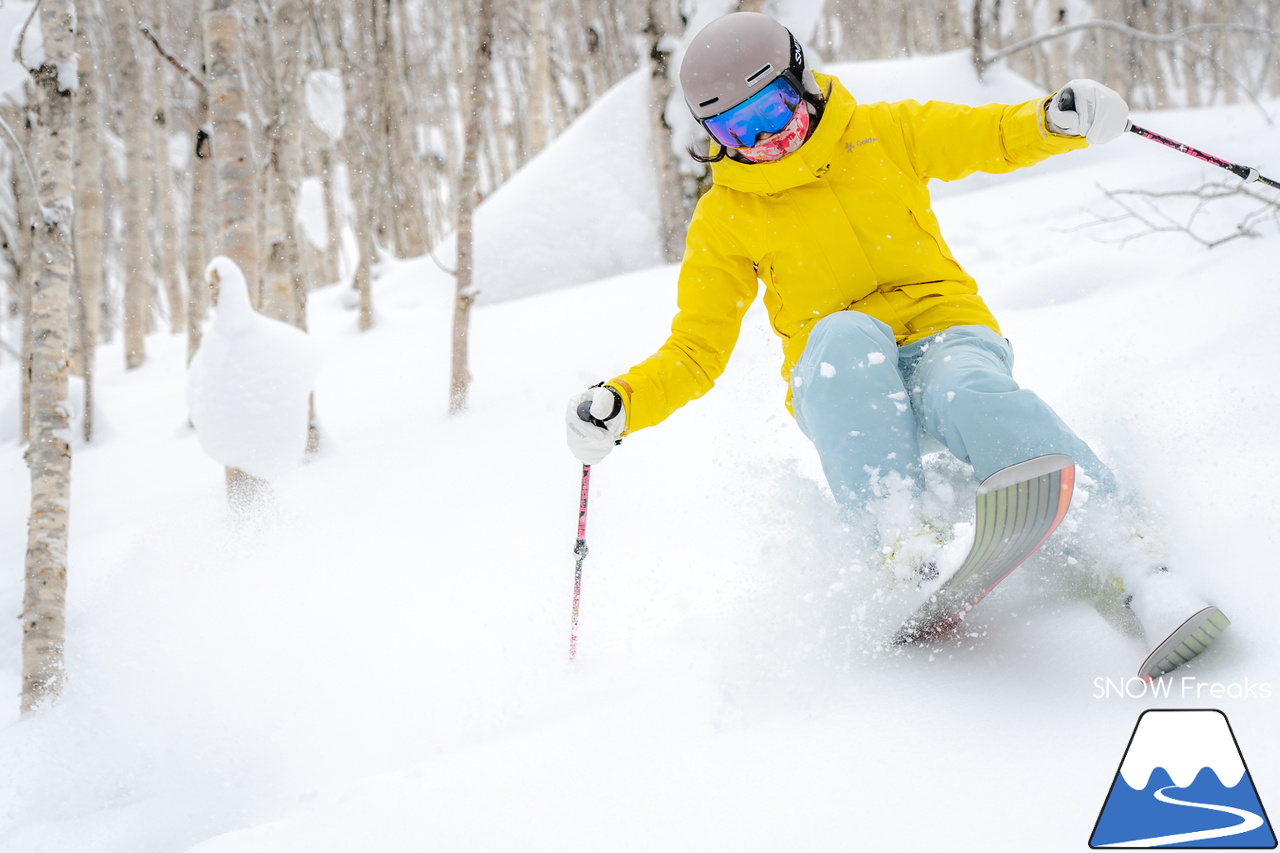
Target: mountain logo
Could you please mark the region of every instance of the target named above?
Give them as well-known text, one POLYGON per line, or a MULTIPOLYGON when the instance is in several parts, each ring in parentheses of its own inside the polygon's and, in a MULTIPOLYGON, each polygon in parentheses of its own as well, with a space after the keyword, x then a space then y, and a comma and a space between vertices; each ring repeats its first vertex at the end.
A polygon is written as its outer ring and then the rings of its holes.
POLYGON ((1221 710, 1190 710, 1147 710, 1140 716, 1094 828, 1089 845, 1093 849, 1112 848, 1149 849, 1169 847, 1194 848, 1275 849, 1277 841, 1229 723, 1221 710))

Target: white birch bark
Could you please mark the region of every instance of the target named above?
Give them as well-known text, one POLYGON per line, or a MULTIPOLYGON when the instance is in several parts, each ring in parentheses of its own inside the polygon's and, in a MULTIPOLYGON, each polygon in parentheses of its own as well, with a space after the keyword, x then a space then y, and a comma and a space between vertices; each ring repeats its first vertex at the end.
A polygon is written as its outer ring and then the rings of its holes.
POLYGON ((551 104, 550 89, 552 82, 550 59, 551 40, 549 0, 531 0, 528 9, 532 48, 530 60, 528 93, 529 139, 528 154, 535 154, 545 148, 551 137, 550 118, 551 104))
MULTIPOLYGON (((186 298, 183 292, 178 231, 174 198, 174 174, 170 156, 169 123, 170 107, 166 82, 169 70, 168 62, 148 45, 141 45, 146 58, 144 69, 151 83, 145 88, 150 99, 151 139, 155 197, 153 202, 156 270, 169 312, 169 330, 171 334, 180 334, 185 330, 186 298)), ((164 32, 162 22, 163 0, 146 0, 145 4, 134 8, 146 16, 145 21, 157 35, 164 32)))
POLYGON ((21 708, 24 713, 59 695, 64 681, 65 606, 71 463, 67 409, 68 395, 67 366, 70 332, 69 313, 73 262, 71 244, 73 153, 74 7, 72 0, 44 0, 38 16, 44 42, 45 64, 32 72, 38 90, 38 183, 42 217, 38 230, 40 269, 32 296, 31 319, 33 333, 31 437, 27 455, 31 478, 31 509, 25 567, 25 587, 21 619, 23 627, 23 684, 21 708))
POLYGON ((231 0, 205 0, 202 24, 210 100, 214 185, 213 203, 214 223, 214 251, 233 260, 243 272, 254 304, 260 303, 259 225, 258 221, 259 199, 256 165, 252 145, 249 106, 244 80, 244 59, 242 27, 231 0))
POLYGON ((133 143, 125 146, 125 168, 120 209, 123 226, 121 257, 124 296, 123 315, 124 343, 126 367, 132 369, 142 366, 146 358, 145 337, 150 325, 151 293, 151 256, 149 236, 151 226, 149 208, 151 169, 148 146, 144 141, 151 137, 143 88, 143 68, 139 56, 142 48, 137 32, 137 21, 129 0, 106 0, 107 18, 114 50, 114 91, 121 108, 118 130, 123 138, 133 143))
POLYGON ((388 220, 396 253, 400 257, 417 256, 426 251, 427 246, 420 159, 417 154, 415 112, 405 90, 407 82, 399 36, 401 17, 391 0, 375 0, 375 31, 380 38, 375 50, 376 64, 376 78, 379 83, 379 99, 382 107, 377 137, 384 141, 387 166, 388 220))
POLYGON ((203 332, 203 324, 212 297, 204 275, 205 267, 212 256, 208 247, 207 233, 210 216, 211 151, 206 128, 209 114, 209 97, 206 89, 200 88, 197 93, 195 114, 197 129, 194 150, 189 159, 191 197, 185 251, 185 269, 188 286, 187 333, 187 362, 193 358, 201 343, 203 332))
POLYGON ((87 10, 80 10, 76 41, 78 57, 78 88, 75 98, 75 219, 74 223, 76 292, 79 305, 78 329, 81 373, 84 379, 83 434, 85 441, 93 440, 96 345, 101 312, 100 308, 105 287, 104 262, 106 220, 104 202, 104 142, 106 135, 100 96, 96 57, 100 54, 88 35, 96 18, 90 18, 87 10))
POLYGON ((370 128, 359 67, 352 55, 360 50, 349 50, 342 36, 340 11, 334 0, 322 0, 321 15, 322 36, 338 48, 346 114, 342 139, 340 144, 352 209, 352 225, 356 246, 352 285, 358 296, 358 327, 362 332, 371 329, 374 323, 371 281, 374 252, 374 228, 370 200, 374 171, 371 161, 373 154, 366 143, 370 128))
MULTIPOLYGON (((258 183, 252 146, 248 99, 244 81, 244 56, 242 27, 231 0, 205 0, 202 24, 210 100, 214 186, 215 251, 232 259, 244 273, 252 303, 260 303, 261 284, 259 258, 260 234, 258 221, 259 203, 258 183)), ((234 511, 242 512, 255 505, 266 491, 265 482, 236 468, 226 468, 227 500, 234 511)))
POLYGON ((683 250, 687 218, 683 202, 682 182, 674 151, 672 128, 666 120, 665 111, 675 88, 672 77, 671 50, 677 34, 671 33, 672 16, 668 0, 648 0, 648 21, 645 32, 649 43, 649 68, 650 76, 649 115, 659 194, 661 240, 666 261, 672 263, 680 260, 683 250))
POLYGON ((452 331, 452 361, 449 412, 455 415, 466 408, 470 379, 468 364, 468 344, 470 309, 476 298, 473 277, 474 245, 472 229, 473 216, 478 194, 477 179, 488 71, 492 56, 492 42, 494 0, 479 0, 476 16, 477 32, 471 68, 472 94, 466 113, 463 161, 458 193, 456 294, 452 331))
POLYGON ((299 53, 302 10, 298 0, 275 0, 267 39, 273 76, 275 109, 270 131, 269 190, 262 308, 264 315, 304 328, 306 315, 300 309, 300 302, 305 303, 305 287, 301 273, 301 257, 297 232, 297 201, 302 172, 301 103, 302 70, 299 53))

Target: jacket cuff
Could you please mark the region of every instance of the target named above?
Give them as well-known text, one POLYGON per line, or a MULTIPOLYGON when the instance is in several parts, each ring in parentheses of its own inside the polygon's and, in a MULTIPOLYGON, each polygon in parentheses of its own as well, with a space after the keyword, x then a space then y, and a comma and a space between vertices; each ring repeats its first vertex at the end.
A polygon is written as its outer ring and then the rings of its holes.
POLYGON ((1036 163, 1051 155, 1088 147, 1087 141, 1082 137, 1057 135, 1050 132, 1047 127, 1045 111, 1049 98, 1041 98, 1010 107, 1004 118, 1003 126, 1005 147, 1011 161, 1024 165, 1036 163))
POLYGON ((631 428, 630 413, 632 408, 631 399, 633 392, 631 387, 624 379, 617 378, 601 384, 618 392, 622 402, 624 421, 624 429, 622 433, 625 436, 631 432, 631 428))

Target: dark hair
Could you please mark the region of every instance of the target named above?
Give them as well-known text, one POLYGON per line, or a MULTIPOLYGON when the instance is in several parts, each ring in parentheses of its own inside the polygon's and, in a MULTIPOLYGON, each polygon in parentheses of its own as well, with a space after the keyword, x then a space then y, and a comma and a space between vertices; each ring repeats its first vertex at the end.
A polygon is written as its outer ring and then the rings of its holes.
MULTIPOLYGON (((825 109, 826 100, 830 98, 833 88, 832 84, 828 82, 826 90, 821 96, 813 94, 806 89, 802 89, 802 97, 803 101, 813 107, 815 112, 813 125, 814 129, 821 120, 825 109)), ((715 163, 727 157, 729 149, 713 140, 710 141, 716 146, 715 154, 711 155, 701 154, 694 145, 687 146, 686 150, 690 157, 700 163, 706 164, 715 163)))

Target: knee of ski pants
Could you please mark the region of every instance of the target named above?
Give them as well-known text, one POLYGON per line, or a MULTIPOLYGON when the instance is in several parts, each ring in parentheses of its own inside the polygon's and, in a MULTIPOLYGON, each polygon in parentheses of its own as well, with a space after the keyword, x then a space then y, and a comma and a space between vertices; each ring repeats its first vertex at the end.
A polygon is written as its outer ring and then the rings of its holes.
POLYGON ((919 407, 921 417, 926 423, 939 413, 949 408, 961 397, 976 394, 1006 394, 1021 390, 1012 375, 1014 357, 1012 347, 1006 339, 985 326, 959 326, 947 330, 923 342, 921 354, 912 367, 912 381, 919 389, 914 396, 919 407))
MULTIPOLYGON (((861 386, 901 386, 902 380, 898 370, 898 348, 892 329, 881 321, 857 311, 840 311, 823 318, 813 328, 800 359, 792 375, 793 408, 799 427, 811 440, 815 438, 805 417, 806 403, 813 405, 821 398, 812 393, 816 388, 825 388, 834 393, 846 383, 816 382, 819 377, 826 379, 839 378, 861 386), (864 368, 855 375, 849 368, 884 367, 869 376, 864 368)), ((870 388, 859 387, 855 393, 863 393, 870 388)), ((845 386, 844 391, 853 391, 845 386)))

